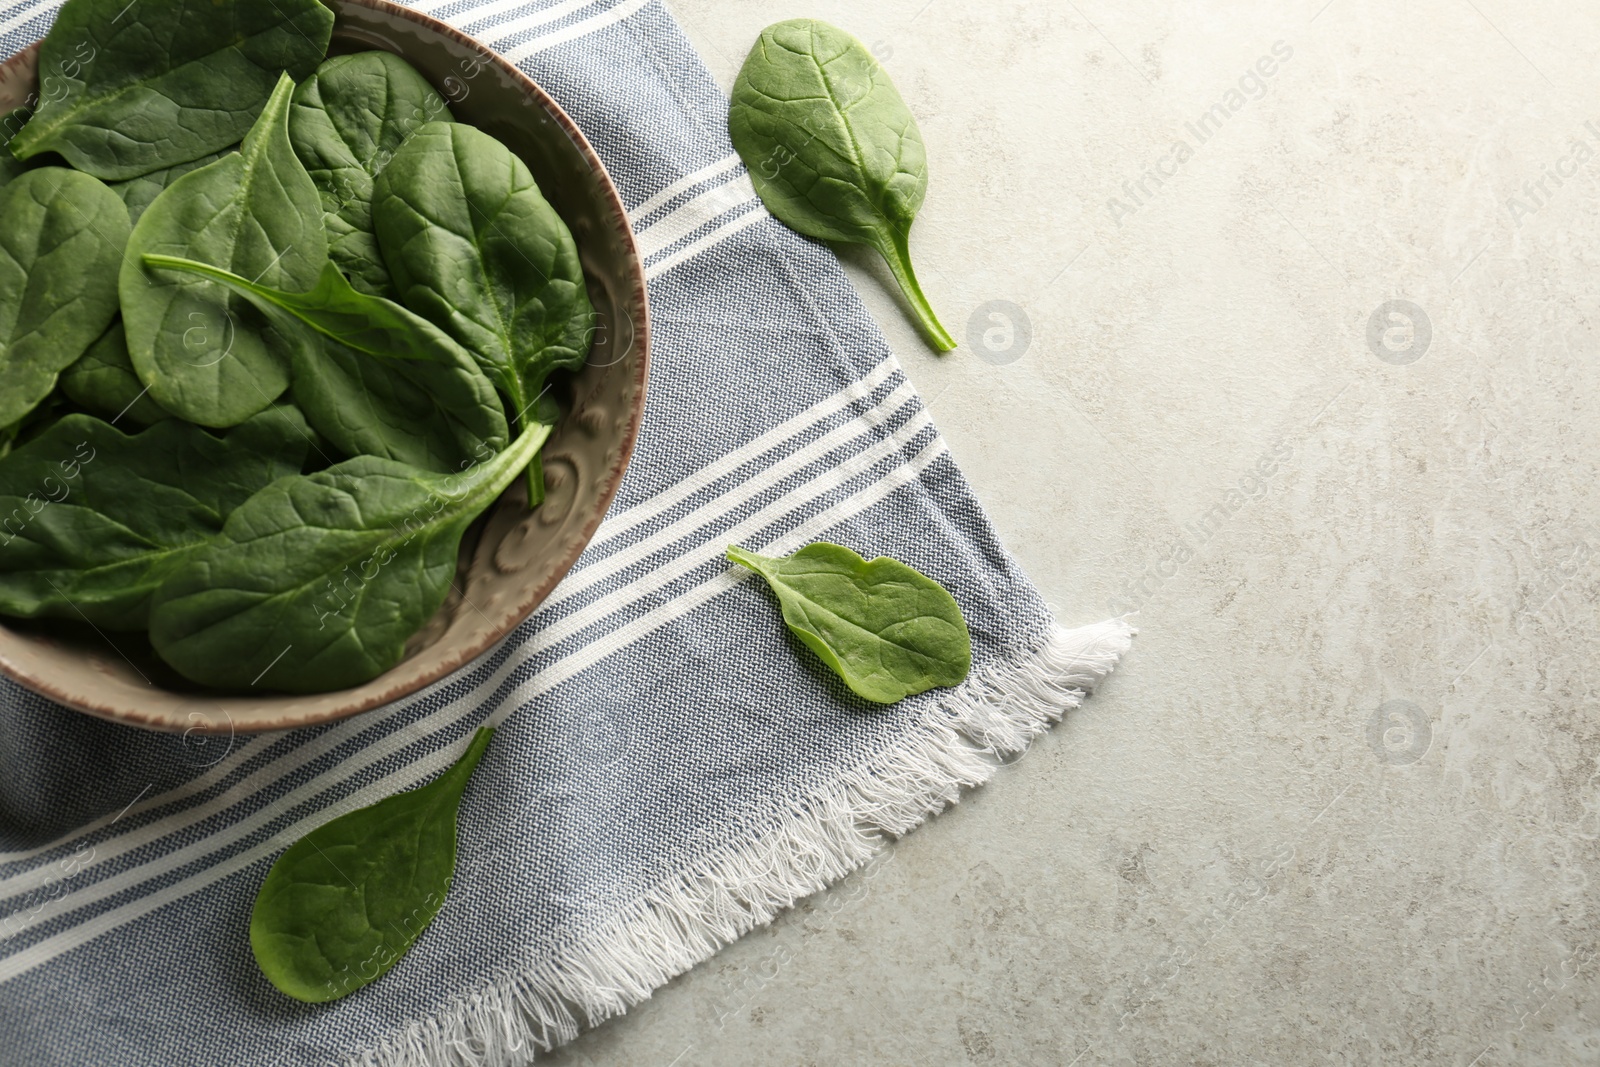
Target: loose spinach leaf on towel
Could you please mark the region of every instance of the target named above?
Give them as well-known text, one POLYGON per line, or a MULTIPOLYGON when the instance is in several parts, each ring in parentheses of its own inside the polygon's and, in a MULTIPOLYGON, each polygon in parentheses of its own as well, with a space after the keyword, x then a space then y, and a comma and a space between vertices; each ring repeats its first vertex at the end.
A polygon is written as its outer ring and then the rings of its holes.
POLYGON ((885 257, 930 344, 940 352, 956 348, 956 342, 938 321, 915 276, 908 251, 909 231, 926 193, 928 179, 924 146, 917 124, 886 72, 860 41, 842 30, 818 20, 796 19, 773 24, 763 31, 736 79, 731 95, 729 134, 763 202, 773 215, 802 234, 825 240, 867 244, 885 257))
POLYGON ((0 190, 0 426, 20 420, 52 392, 59 373, 76 360, 107 328, 117 312, 116 271, 129 236, 127 211, 120 199, 96 178, 60 167, 43 167, 20 174, 0 190))
POLYGON ((124 430, 144 428, 173 417, 151 398, 135 372, 127 352, 123 325, 117 321, 75 362, 60 374, 60 389, 70 400, 124 430))
POLYGON ((819 541, 785 558, 766 557, 732 545, 726 550, 729 559, 761 575, 778 597, 787 626, 859 695, 868 700, 888 704, 935 687, 957 685, 966 678, 971 666, 971 638, 957 603, 943 587, 907 565, 883 556, 868 562, 848 548, 819 541))
POLYGON ((221 533, 227 515, 273 480, 300 472, 307 448, 305 424, 293 407, 277 407, 260 414, 220 438, 194 425, 170 419, 131 437, 91 415, 71 414, 0 460, 0 611, 13 616, 80 619, 110 630, 138 629, 145 625, 149 598, 174 564, 221 533))
POLYGON ((66 0, 40 47, 41 98, 35 114, 13 141, 12 151, 23 160, 47 151, 59 152, 76 168, 106 180, 124 180, 195 159, 238 142, 263 108, 283 72, 294 80, 309 76, 326 53, 334 18, 332 10, 317 0, 213 0, 207 3, 141 3, 131 16, 129 0, 66 0))
POLYGON ((215 282, 197 276, 147 270, 141 256, 154 252, 218 265, 266 285, 298 290, 315 286, 328 254, 317 191, 287 141, 287 111, 293 84, 285 74, 238 151, 179 178, 153 201, 134 226, 118 282, 128 348, 138 375, 160 406, 191 422, 214 427, 232 426, 272 403, 289 385, 290 342, 276 334, 249 303, 215 282))
POLYGON ((392 53, 373 51, 331 57, 295 90, 288 127, 291 142, 321 194, 331 259, 358 291, 388 296, 390 282, 372 227, 373 180, 408 137, 430 120, 453 121, 443 97, 411 66, 392 53))
POLYGON ((191 556, 163 584, 151 605, 150 634, 156 652, 183 675, 202 684, 228 688, 260 687, 295 692, 315 692, 359 685, 399 662, 407 639, 441 606, 455 573, 459 541, 468 524, 520 473, 548 435, 548 428, 534 425, 501 452, 456 475, 440 475, 369 455, 348 460, 313 474, 281 479, 258 493, 229 516, 220 539, 191 556))
POLYGON ((450 890, 456 857, 457 813, 465 787, 495 731, 480 727, 459 760, 431 783, 334 818, 293 843, 274 863, 258 893, 249 926, 251 946, 261 971, 277 989, 298 1000, 313 1003, 332 1001, 376 980, 399 960, 436 916, 450 890))
POLYGON ((593 317, 575 244, 565 224, 545 200, 524 163, 493 137, 464 124, 436 122, 426 125, 402 145, 375 181, 373 214, 378 240, 401 302, 442 329, 475 356, 504 393, 517 427, 529 425, 532 405, 552 370, 581 367, 591 341, 593 317))

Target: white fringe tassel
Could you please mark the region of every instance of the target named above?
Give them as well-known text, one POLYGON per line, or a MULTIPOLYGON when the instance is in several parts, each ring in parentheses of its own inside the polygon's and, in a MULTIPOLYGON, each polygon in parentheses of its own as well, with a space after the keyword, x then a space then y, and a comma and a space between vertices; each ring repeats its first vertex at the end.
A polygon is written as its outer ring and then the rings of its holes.
POLYGON ((958 687, 897 748, 855 769, 821 795, 795 800, 782 823, 656 888, 604 928, 553 957, 495 978, 457 998, 434 1018, 414 1022, 346 1061, 355 1067, 496 1067, 526 1062, 649 997, 652 991, 783 910, 861 866, 884 845, 884 833, 899 837, 958 799, 963 788, 978 786, 1083 698, 1117 663, 1130 646, 1133 628, 1120 618, 1073 630, 1057 628, 1041 647, 1019 661, 986 668, 958 687))

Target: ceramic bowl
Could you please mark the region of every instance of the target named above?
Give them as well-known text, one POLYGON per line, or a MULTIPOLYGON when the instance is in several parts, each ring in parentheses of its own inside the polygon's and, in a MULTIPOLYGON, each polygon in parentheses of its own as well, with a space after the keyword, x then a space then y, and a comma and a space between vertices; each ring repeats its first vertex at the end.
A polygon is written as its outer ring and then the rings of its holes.
MULTIPOLYGON (((64 623, 0 619, 0 671, 60 704, 103 718, 154 730, 232 734, 301 727, 341 719, 405 697, 470 662, 529 615, 569 570, 600 524, 631 455, 644 405, 649 357, 649 318, 644 274, 622 202, 597 155, 569 117, 538 85, 480 44, 439 21, 381 0, 331 0, 337 16, 330 54, 379 48, 400 55, 422 72, 447 99, 455 116, 499 138, 526 162, 544 194, 573 232, 599 322, 588 363, 569 380, 571 405, 543 450, 548 499, 530 514, 520 478, 463 538, 455 588, 444 606, 412 640, 402 663, 363 686, 318 695, 216 694, 188 685, 155 657, 142 635, 105 635, 64 623)), ((0 114, 25 102, 37 85, 37 44, 0 64, 0 114)))

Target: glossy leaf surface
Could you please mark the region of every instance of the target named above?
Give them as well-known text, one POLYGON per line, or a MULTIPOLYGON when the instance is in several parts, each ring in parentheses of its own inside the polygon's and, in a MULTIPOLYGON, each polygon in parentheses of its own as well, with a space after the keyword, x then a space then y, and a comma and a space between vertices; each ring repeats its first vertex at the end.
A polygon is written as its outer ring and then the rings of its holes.
POLYGON ((212 0, 202 3, 108 0, 66 0, 40 47, 40 102, 33 117, 13 141, 12 150, 22 160, 47 151, 59 152, 76 168, 108 181, 127 179, 198 158, 239 142, 255 120, 284 72, 293 80, 308 76, 324 56, 332 30, 333 12, 317 0, 212 0))
POLYGON ((457 812, 465 788, 494 732, 484 727, 475 734, 462 757, 433 782, 334 818, 295 842, 274 863, 257 896, 250 920, 250 941, 258 966, 277 989, 300 1001, 319 1003, 338 999, 382 976, 405 954, 441 908, 452 883, 456 854, 457 812))
POLYGON ((147 427, 172 417, 148 395, 148 390, 139 379, 128 356, 122 323, 116 322, 75 362, 60 374, 60 389, 72 401, 126 432, 147 427))
POLYGON ((918 284, 909 256, 909 232, 926 193, 928 179, 924 146, 916 121, 878 60, 853 35, 819 20, 797 19, 772 24, 763 31, 737 77, 731 94, 729 133, 759 195, 772 214, 798 232, 818 239, 871 245, 885 257, 930 344, 940 352, 956 348, 956 342, 941 325, 918 284))
POLYGON ((868 562, 848 548, 819 541, 783 558, 767 557, 730 545, 727 558, 761 575, 776 594, 787 626, 859 695, 868 700, 888 704, 935 687, 957 685, 966 678, 971 666, 971 638, 957 603, 943 587, 907 565, 883 556, 868 562))
POLYGON ((130 437, 94 416, 72 413, 0 460, 0 613, 26 617, 46 616, 84 621, 110 629, 137 629, 145 626, 149 599, 163 578, 178 562, 221 534, 227 516, 266 485, 300 471, 307 448, 306 424, 292 408, 274 408, 257 416, 220 438, 195 426, 170 419, 130 437))
POLYGON ((52 393, 58 374, 82 355, 108 327, 118 311, 116 272, 130 233, 127 212, 120 199, 97 179, 64 168, 44 167, 21 173, 0 190, 0 425, 16 422, 52 393))
POLYGON ((328 256, 318 194, 287 139, 287 109, 293 85, 285 76, 238 151, 181 177, 155 198, 134 227, 118 281, 128 347, 134 367, 156 401, 173 414, 208 427, 232 426, 272 403, 289 386, 290 341, 276 335, 249 302, 215 282, 193 275, 146 269, 143 255, 162 254, 215 264, 265 285, 297 290, 314 287, 328 256))
POLYGON ((577 249, 565 224, 545 200, 524 163, 491 136, 464 124, 436 122, 426 125, 403 144, 375 182, 373 217, 380 246, 401 302, 442 329, 476 357, 506 397, 515 425, 527 425, 530 408, 551 371, 581 367, 591 340, 593 320, 577 249))
POLYGON ((183 675, 202 684, 232 689, 258 687, 295 692, 319 692, 361 684, 393 666, 402 657, 405 642, 440 607, 455 575, 459 542, 466 527, 520 473, 548 435, 548 428, 536 427, 525 432, 505 450, 456 475, 441 475, 372 456, 354 458, 313 474, 279 479, 230 515, 220 538, 195 554, 164 582, 151 607, 150 634, 156 652, 183 675))
POLYGON ((406 139, 431 120, 453 121, 445 99, 412 67, 393 53, 373 51, 331 57, 296 89, 290 113, 290 140, 320 192, 333 262, 359 291, 389 296, 391 284, 372 228, 373 181, 406 139))

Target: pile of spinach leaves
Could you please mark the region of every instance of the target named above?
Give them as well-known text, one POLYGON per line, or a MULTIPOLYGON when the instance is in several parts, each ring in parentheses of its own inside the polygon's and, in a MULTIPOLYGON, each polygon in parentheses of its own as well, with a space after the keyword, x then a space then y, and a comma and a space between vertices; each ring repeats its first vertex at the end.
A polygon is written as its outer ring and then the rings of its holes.
POLYGON ((67 0, 40 49, 40 68, 66 78, 67 90, 0 118, 0 613, 148 633, 152 649, 185 679, 218 689, 317 692, 360 684, 396 665, 408 640, 446 598, 462 533, 525 469, 538 506, 538 453, 560 411, 549 394, 551 375, 583 365, 594 320, 574 240, 522 161, 495 138, 457 121, 438 92, 400 57, 374 52, 327 57, 334 13, 318 0, 231 0, 127 9, 126 0, 67 0))

